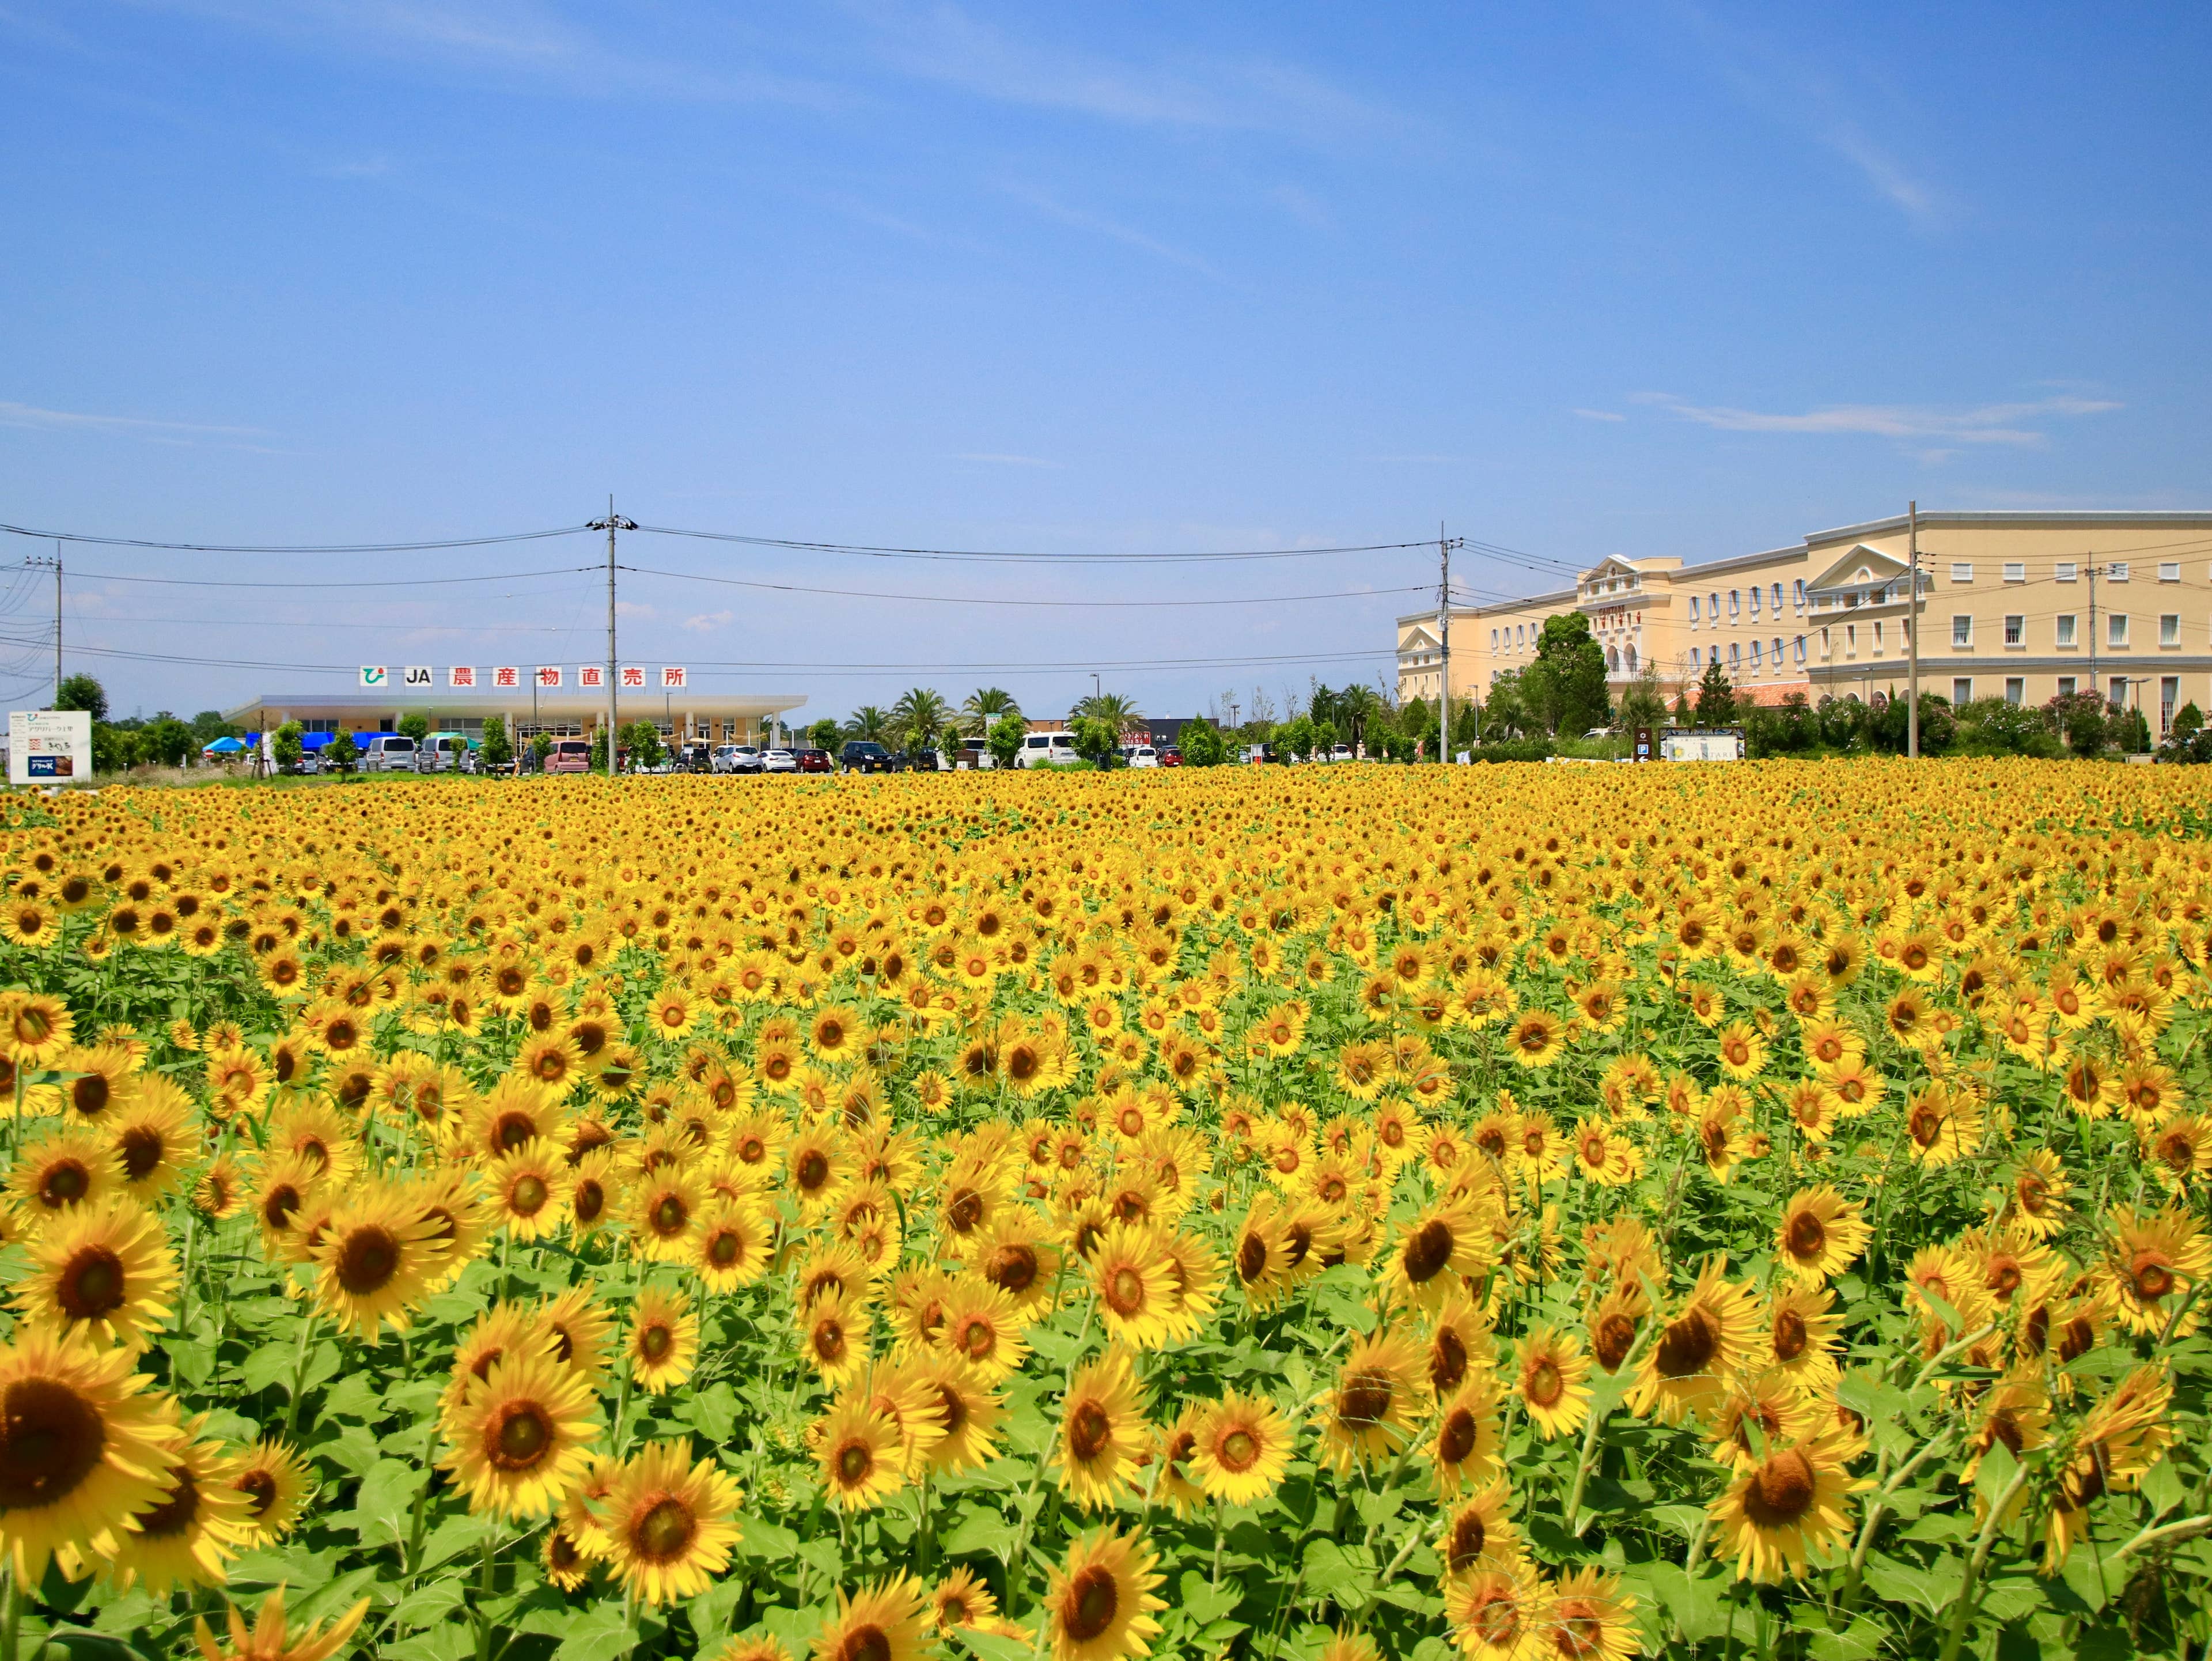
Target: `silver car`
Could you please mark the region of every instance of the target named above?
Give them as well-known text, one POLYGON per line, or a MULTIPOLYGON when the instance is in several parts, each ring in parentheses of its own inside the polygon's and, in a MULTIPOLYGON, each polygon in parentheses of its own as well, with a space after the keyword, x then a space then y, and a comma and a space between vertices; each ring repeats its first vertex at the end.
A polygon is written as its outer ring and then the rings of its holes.
POLYGON ((798 760, 795 753, 788 749, 774 748, 764 751, 762 757, 762 770, 766 773, 794 773, 798 771, 798 760))

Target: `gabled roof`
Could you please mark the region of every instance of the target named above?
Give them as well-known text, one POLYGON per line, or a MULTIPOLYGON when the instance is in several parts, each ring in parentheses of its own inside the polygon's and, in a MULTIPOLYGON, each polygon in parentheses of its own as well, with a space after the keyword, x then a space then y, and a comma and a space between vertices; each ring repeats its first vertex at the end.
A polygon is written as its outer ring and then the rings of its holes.
POLYGON ((1615 555, 1607 557, 1583 574, 1582 580, 1586 582, 1601 581, 1613 577, 1638 575, 1641 574, 1638 564, 1623 557, 1615 555))
POLYGON ((1808 590, 1815 593, 1856 587, 1881 585, 1908 574, 1908 563, 1862 543, 1849 548, 1808 583, 1808 590))
POLYGON ((1439 648, 1441 643, 1437 634, 1425 624, 1416 624, 1398 648, 1401 652, 1425 650, 1439 648))

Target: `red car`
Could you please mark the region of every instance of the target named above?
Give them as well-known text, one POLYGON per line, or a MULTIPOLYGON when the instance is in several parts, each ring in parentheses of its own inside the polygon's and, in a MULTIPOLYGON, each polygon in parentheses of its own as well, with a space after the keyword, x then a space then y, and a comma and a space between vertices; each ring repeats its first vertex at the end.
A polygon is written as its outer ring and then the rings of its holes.
POLYGON ((834 770, 832 759, 828 751, 817 748, 808 748, 797 751, 798 770, 802 773, 831 773, 834 770))
POLYGON ((1166 768, 1180 767, 1184 764, 1179 747, 1168 747, 1160 751, 1158 758, 1160 766, 1166 768))

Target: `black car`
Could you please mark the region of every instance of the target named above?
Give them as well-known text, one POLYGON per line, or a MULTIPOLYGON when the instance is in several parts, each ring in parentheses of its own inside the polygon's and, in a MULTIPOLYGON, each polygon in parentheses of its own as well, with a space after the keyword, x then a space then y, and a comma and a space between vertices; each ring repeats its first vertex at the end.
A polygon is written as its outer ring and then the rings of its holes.
POLYGON ((685 745, 680 752, 679 765, 681 770, 696 774, 705 774, 711 771, 711 746, 702 742, 695 742, 685 745))
POLYGON ((902 759, 905 770, 931 772, 939 770, 940 763, 938 752, 932 749, 922 749, 912 752, 902 759))
POLYGON ((854 740, 846 743, 840 754, 840 763, 843 771, 868 773, 896 771, 894 758, 882 744, 872 741, 854 740))

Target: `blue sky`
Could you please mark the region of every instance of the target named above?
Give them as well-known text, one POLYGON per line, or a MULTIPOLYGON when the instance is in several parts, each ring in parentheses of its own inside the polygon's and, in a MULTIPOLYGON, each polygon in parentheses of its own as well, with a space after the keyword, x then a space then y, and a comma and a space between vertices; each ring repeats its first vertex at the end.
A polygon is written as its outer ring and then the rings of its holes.
MULTIPOLYGON (((1450 531, 1533 557, 1457 562, 1474 590, 1524 591, 1609 553, 1723 557, 1903 508, 2208 507, 2206 75, 2212 28, 2202 7, 1125 6, 562 4, 551 0, 0 0, 0 520, 156 540, 343 543, 546 528, 617 506, 640 521, 800 539, 1089 554, 1396 543, 1450 531)), ((1172 568, 958 566, 637 537, 623 559, 661 569, 878 593, 1090 600, 1328 594, 1322 600, 1167 608, 963 606, 624 578, 623 659, 696 665, 702 686, 805 692, 810 715, 998 683, 1049 714, 1103 678, 1156 715, 1376 674, 1411 585, 1434 582, 1432 551, 1172 568), (1261 657, 1312 661, 1137 670, 1115 663, 1261 657), (1062 663, 1040 671, 782 666, 1062 663)), ((580 575, 429 590, 412 579, 585 564, 601 551, 587 538, 435 554, 331 559, 70 549, 83 573, 274 581, 376 576, 378 590, 194 588, 70 579, 69 637, 115 651, 291 664, 585 662, 603 655, 604 591, 580 575)), ((124 708, 192 709, 342 678, 292 671, 87 658, 124 708)), ((35 704, 50 657, 36 644, 0 644, 0 697, 35 704)), ((43 641, 49 588, 0 583, 5 640, 43 641)), ((52 549, 0 537, 0 561, 52 549)))

